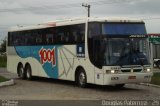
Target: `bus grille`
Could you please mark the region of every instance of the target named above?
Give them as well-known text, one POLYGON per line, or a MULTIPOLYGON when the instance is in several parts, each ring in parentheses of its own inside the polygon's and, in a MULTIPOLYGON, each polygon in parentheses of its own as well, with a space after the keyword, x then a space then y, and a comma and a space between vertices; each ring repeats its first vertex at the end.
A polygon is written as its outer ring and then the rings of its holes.
MULTIPOLYGON (((133 69, 133 72, 141 72, 143 70, 141 69, 133 69)), ((125 70, 120 70, 123 72, 131 72, 131 70, 129 69, 125 70)))

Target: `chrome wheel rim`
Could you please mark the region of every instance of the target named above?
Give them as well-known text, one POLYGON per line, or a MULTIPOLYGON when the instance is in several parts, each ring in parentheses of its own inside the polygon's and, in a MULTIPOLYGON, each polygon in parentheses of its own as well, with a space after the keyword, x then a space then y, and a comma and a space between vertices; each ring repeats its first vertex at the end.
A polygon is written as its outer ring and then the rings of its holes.
POLYGON ((30 78, 30 73, 29 72, 30 70, 28 68, 27 73, 27 78, 30 78))
POLYGON ((79 81, 80 85, 84 85, 85 83, 85 75, 82 71, 79 76, 79 81))
POLYGON ((19 76, 22 77, 23 77, 23 68, 21 67, 19 72, 19 76))

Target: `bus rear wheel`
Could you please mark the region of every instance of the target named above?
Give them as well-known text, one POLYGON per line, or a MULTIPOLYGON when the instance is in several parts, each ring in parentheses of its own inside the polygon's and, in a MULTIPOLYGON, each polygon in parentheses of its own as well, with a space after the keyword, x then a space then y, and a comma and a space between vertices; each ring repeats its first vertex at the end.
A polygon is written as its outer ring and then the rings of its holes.
POLYGON ((23 65, 21 64, 19 65, 18 66, 17 70, 18 74, 18 77, 22 79, 25 79, 25 75, 23 65))
POLYGON ((85 88, 87 84, 87 77, 85 71, 82 69, 80 69, 77 74, 76 79, 76 81, 79 87, 85 88))
POLYGON ((25 67, 25 71, 26 77, 29 81, 30 80, 32 79, 31 67, 32 66, 28 65, 25 67))

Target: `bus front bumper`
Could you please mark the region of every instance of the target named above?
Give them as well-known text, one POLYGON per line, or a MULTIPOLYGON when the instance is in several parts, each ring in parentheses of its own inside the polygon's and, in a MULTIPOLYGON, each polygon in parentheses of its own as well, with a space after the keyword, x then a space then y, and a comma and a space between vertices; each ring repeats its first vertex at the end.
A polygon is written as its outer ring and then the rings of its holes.
POLYGON ((106 74, 104 75, 104 79, 103 84, 106 85, 112 85, 121 84, 136 83, 149 83, 151 80, 151 78, 153 74, 154 73, 151 72, 147 73, 129 73, 123 74, 125 73, 121 74, 106 74))

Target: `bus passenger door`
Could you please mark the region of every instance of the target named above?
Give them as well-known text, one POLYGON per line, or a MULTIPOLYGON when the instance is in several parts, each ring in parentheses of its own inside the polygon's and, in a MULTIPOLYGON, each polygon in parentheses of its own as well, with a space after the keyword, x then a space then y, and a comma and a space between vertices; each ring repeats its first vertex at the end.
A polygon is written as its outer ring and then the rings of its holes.
POLYGON ((98 84, 103 84, 103 72, 102 68, 103 62, 103 52, 104 54, 103 47, 103 42, 101 40, 97 39, 93 40, 93 53, 94 57, 93 55, 94 59, 94 65, 95 79, 95 83, 98 84))

